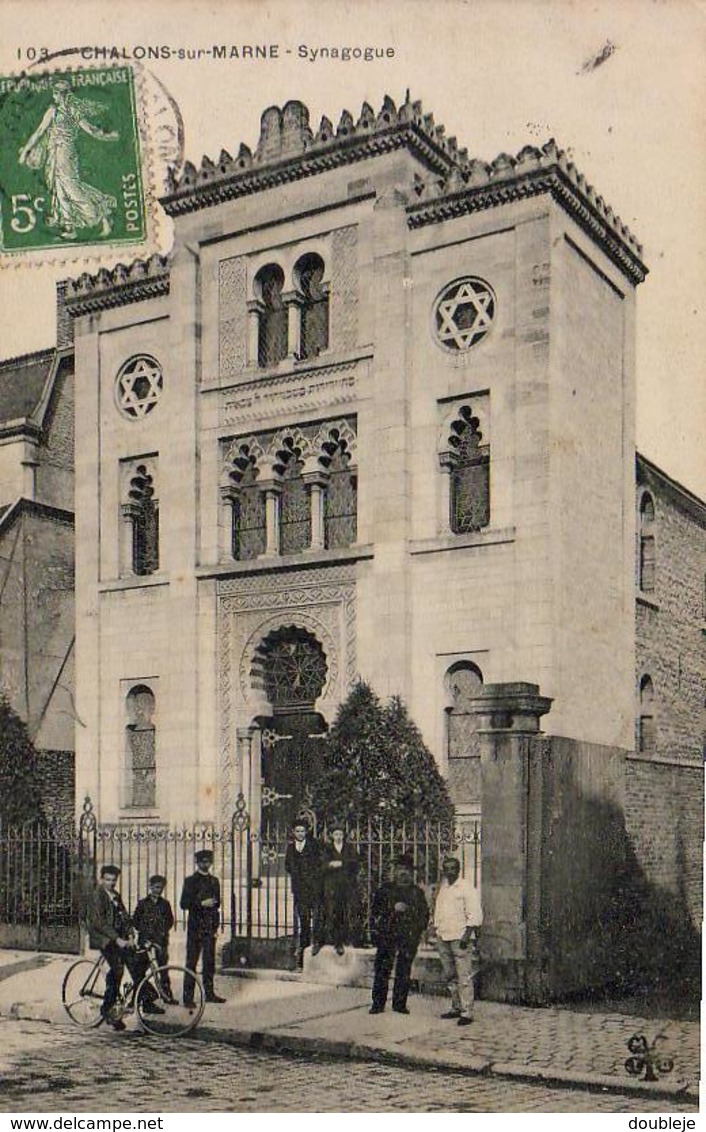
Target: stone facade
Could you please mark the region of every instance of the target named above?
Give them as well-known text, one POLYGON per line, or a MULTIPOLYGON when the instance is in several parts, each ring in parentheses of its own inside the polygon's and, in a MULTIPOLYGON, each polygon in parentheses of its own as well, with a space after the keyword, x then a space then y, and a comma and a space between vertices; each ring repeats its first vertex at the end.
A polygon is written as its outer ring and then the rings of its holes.
POLYGON ((76 335, 77 428, 85 439, 77 465, 78 603, 79 781, 107 818, 207 819, 230 812, 238 789, 257 790, 259 751, 238 737, 274 710, 257 683, 252 659, 288 629, 301 648, 323 648, 328 672, 315 708, 329 723, 356 673, 369 680, 381 695, 402 694, 445 773, 451 757, 457 802, 470 811, 479 807, 480 775, 462 762, 472 741, 449 690, 460 672, 491 683, 533 679, 553 702, 551 731, 582 741, 629 749, 634 733, 633 483, 628 454, 634 452, 634 288, 645 274, 634 238, 553 143, 487 164, 471 160, 414 101, 384 107, 310 128, 307 109, 297 102, 265 112, 258 147, 186 168, 162 204, 176 224, 171 258, 68 282, 64 297, 76 335), (132 806, 126 694, 144 686, 154 698, 157 782, 154 807, 132 806), (354 535, 331 542, 332 467, 355 494, 354 535), (307 271, 313 263, 328 326, 319 349, 307 346, 307 271), (139 358, 159 370, 158 386, 137 405, 120 375, 139 358), (158 566, 144 572, 134 548, 150 526, 159 531, 158 566))

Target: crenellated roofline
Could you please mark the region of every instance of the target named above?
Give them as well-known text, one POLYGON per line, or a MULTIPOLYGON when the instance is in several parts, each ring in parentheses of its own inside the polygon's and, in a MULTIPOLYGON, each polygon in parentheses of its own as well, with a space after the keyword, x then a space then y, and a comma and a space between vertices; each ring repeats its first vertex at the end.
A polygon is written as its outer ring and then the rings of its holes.
POLYGON ((136 260, 128 266, 119 263, 113 270, 101 269, 94 275, 84 273, 75 279, 67 279, 64 300, 68 313, 75 317, 158 297, 169 293, 169 257, 156 254, 145 260, 136 260))
POLYGON ((428 182, 418 178, 414 190, 419 199, 407 207, 409 227, 416 228, 548 193, 586 231, 633 284, 642 283, 648 271, 642 260, 642 247, 627 227, 577 169, 566 153, 552 139, 541 148, 526 146, 514 157, 506 153, 500 154, 490 165, 474 159, 465 170, 454 170, 444 181, 428 182))
POLYGON ((446 138, 444 126, 435 123, 433 114, 425 114, 421 102, 412 101, 408 92, 399 110, 387 94, 377 115, 369 103, 364 102, 357 120, 347 110, 343 111, 336 129, 325 115, 315 135, 309 126, 309 109, 299 101, 291 100, 281 109, 275 106, 266 109, 261 118, 260 139, 254 152, 242 142, 235 158, 223 149, 217 162, 204 155, 199 169, 187 161, 179 177, 171 176, 169 193, 160 200, 168 216, 181 215, 403 148, 413 152, 431 173, 445 177, 454 167, 464 167, 468 161, 468 151, 459 149, 455 137, 446 138))

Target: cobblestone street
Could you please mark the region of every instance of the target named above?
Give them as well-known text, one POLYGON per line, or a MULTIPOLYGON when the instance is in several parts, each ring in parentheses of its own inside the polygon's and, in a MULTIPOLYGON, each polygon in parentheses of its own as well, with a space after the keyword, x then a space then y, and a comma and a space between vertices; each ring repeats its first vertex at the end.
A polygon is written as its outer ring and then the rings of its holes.
POLYGON ((614 1113, 697 1112, 696 1105, 581 1090, 554 1088, 499 1079, 414 1070, 370 1064, 278 1055, 189 1040, 164 1043, 135 1034, 116 1035, 102 1030, 85 1033, 63 1026, 0 1020, 0 1109, 11 1112, 271 1112, 579 1112, 614 1113))

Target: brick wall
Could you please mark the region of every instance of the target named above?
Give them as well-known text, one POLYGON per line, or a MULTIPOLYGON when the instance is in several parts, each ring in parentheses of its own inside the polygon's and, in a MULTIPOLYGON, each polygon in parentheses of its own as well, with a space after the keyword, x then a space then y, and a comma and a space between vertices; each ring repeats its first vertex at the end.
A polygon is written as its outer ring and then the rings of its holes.
POLYGON ((706 692, 706 643, 704 599, 704 586, 706 571, 706 506, 680 490, 644 460, 638 457, 638 485, 652 494, 655 508, 654 528, 656 563, 654 592, 638 596, 636 615, 636 682, 638 688, 642 676, 649 675, 653 681, 656 734, 655 755, 681 760, 701 758, 704 740, 704 707, 706 692))
POLYGON ((75 817, 75 786, 74 755, 73 751, 46 750, 39 752, 38 765, 38 778, 44 816, 56 822, 72 823, 75 817))
POLYGON ((600 986, 633 991, 660 988, 696 995, 699 979, 702 893, 703 773, 699 768, 652 763, 627 757, 624 751, 554 737, 536 740, 535 778, 530 779, 530 796, 536 796, 537 781, 541 779, 542 809, 540 925, 547 990, 551 998, 600 986))
POLYGON ((640 865, 648 881, 657 886, 684 911, 696 929, 700 928, 702 909, 702 883, 704 823, 704 773, 700 767, 659 764, 640 759, 628 759, 626 767, 626 786, 625 809, 626 828, 640 865))

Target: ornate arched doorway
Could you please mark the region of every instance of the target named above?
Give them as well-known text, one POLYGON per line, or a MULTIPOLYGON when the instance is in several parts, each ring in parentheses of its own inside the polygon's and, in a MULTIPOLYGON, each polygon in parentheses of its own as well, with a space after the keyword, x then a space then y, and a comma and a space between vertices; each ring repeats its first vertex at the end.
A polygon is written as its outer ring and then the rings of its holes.
POLYGON ((308 808, 321 765, 326 722, 316 710, 316 702, 321 696, 328 676, 328 661, 322 645, 309 630, 296 626, 285 626, 270 632, 256 649, 253 659, 252 677, 261 687, 271 707, 271 715, 259 717, 257 721, 261 730, 261 798, 263 821, 291 822, 300 810, 308 808))

